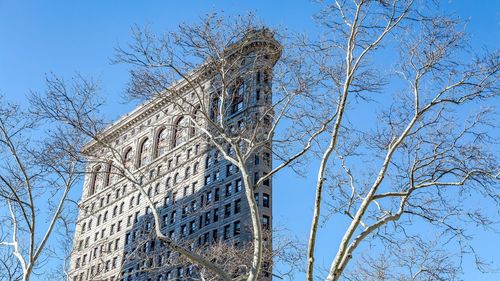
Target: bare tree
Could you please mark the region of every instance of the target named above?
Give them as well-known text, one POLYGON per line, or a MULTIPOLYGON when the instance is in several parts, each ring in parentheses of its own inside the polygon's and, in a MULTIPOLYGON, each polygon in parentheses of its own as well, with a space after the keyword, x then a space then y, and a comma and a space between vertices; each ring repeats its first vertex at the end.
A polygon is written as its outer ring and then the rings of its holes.
POLYGON ((4 260, 3 265, 12 280, 29 280, 34 270, 42 264, 51 254, 51 250, 47 245, 49 240, 53 235, 57 226, 63 217, 63 211, 68 200, 68 194, 80 178, 82 163, 78 151, 84 141, 76 131, 62 125, 52 127, 52 131, 47 133, 46 137, 39 139, 35 137, 37 133, 43 132, 44 126, 29 113, 17 106, 6 103, 0 109, 0 153, 3 160, 0 167, 0 200, 2 204, 2 215, 0 251, 4 257, 15 257, 15 260, 4 260), (13 272, 8 269, 9 265, 13 265, 13 272))
POLYGON ((489 148, 493 140, 489 131, 495 128, 490 118, 491 108, 476 106, 483 102, 488 103, 498 97, 498 53, 477 56, 468 49, 465 34, 459 27, 459 21, 440 15, 434 4, 411 1, 335 1, 325 4, 325 9, 317 17, 325 28, 325 33, 320 41, 304 43, 310 47, 311 61, 317 65, 331 98, 336 117, 329 136, 321 145, 320 164, 317 176, 315 205, 309 241, 307 279, 314 280, 314 261, 316 241, 322 208, 326 203, 330 208, 328 216, 339 220, 344 215, 349 220, 338 249, 331 249, 336 253, 325 280, 340 280, 356 251, 368 238, 375 237, 396 241, 407 236, 415 220, 422 219, 438 227, 452 238, 456 238, 463 254, 468 247, 465 231, 467 220, 488 227, 492 219, 476 210, 467 210, 467 205, 461 204, 465 195, 482 196, 497 208, 498 164, 496 155, 489 148), (363 121, 355 120, 358 107, 375 108, 366 112, 363 121), (331 198, 323 198, 325 184, 331 187, 331 198), (477 109, 468 118, 463 111, 477 109), (392 58, 387 56, 386 50, 391 52, 392 58), (385 61, 378 61, 381 55, 385 61), (326 182, 327 175, 332 181, 326 182))

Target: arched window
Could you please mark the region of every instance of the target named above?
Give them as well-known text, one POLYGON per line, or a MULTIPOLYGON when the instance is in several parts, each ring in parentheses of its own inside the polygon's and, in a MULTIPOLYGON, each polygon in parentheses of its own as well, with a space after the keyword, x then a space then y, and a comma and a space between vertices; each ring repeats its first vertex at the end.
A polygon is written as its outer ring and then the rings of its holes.
POLYGON ((148 138, 147 138, 142 141, 142 142, 139 149, 139 164, 138 166, 140 167, 149 163, 149 154, 150 142, 148 138))
POLYGON ((122 214, 124 209, 124 204, 126 203, 122 202, 120 205, 119 213, 122 214))
POLYGON ((166 128, 161 128, 157 135, 156 144, 156 157, 162 156, 166 151, 167 149, 168 144, 167 137, 167 132, 166 128))
POLYGON ((173 182, 174 184, 178 183, 179 175, 177 172, 174 176, 173 182))
POLYGON ((169 178, 171 177, 167 178, 165 185, 167 189, 170 187, 171 187, 171 178, 169 178))
POLYGON ((89 196, 93 195, 101 186, 102 182, 102 166, 100 165, 98 165, 93 168, 92 174, 89 191, 89 196))
POLYGON ((129 147, 125 149, 123 160, 124 160, 124 165, 126 169, 130 170, 131 166, 132 168, 133 160, 132 153, 132 149, 133 148, 129 147))
POLYGON ((116 206, 113 208, 112 217, 115 217, 117 215, 118 211, 118 206, 116 206))
POLYGON ((177 121, 174 126, 173 134, 172 139, 172 148, 177 147, 178 145, 182 144, 187 141, 188 137, 188 129, 187 118, 185 118, 181 116, 177 121))
POLYGON ((185 179, 188 179, 190 176, 190 167, 187 167, 185 170, 185 179))

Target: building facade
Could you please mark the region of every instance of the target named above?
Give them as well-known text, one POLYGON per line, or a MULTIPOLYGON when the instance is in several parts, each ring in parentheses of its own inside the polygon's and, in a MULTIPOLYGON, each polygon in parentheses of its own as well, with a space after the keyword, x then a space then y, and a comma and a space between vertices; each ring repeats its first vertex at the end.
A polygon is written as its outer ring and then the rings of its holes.
MULTIPOLYGON (((220 152, 205 137, 203 131, 192 124, 175 101, 159 97, 143 104, 101 132, 102 141, 91 141, 85 148, 92 155, 89 159, 75 231, 69 276, 70 280, 197 280, 197 267, 181 261, 174 264, 170 248, 155 240, 152 211, 149 202, 153 204, 161 219, 161 231, 173 240, 192 250, 219 242, 243 248, 252 238, 249 208, 245 196, 240 171, 221 156, 220 152), (147 195, 142 194, 137 187, 137 181, 147 195)), ((232 126, 241 127, 258 117, 272 102, 271 91, 272 69, 278 58, 279 44, 268 30, 250 31, 239 43, 239 64, 238 68, 253 69, 252 71, 237 71, 244 73, 234 90, 237 94, 223 118, 232 126)), ((272 180, 267 180, 254 191, 264 229, 272 229, 272 180)), ((270 144, 267 149, 258 151, 246 164, 254 182, 272 169, 270 144)), ((200 92, 208 92, 204 100, 211 99, 211 92, 216 92, 218 77, 205 74, 206 65, 189 75, 199 77, 200 92)), ((180 96, 195 103, 199 102, 186 81, 182 80, 172 86, 180 96)), ((263 280, 270 279, 269 265, 262 275, 263 280)), ((269 239, 265 247, 271 247, 269 239)))

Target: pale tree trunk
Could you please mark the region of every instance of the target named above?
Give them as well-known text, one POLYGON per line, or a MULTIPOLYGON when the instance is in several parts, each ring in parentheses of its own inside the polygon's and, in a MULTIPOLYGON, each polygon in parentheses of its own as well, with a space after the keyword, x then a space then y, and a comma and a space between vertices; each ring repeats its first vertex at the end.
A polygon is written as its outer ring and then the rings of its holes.
MULTIPOLYGON (((360 15, 364 7, 367 3, 361 0, 356 6, 352 21, 348 22, 349 20, 344 18, 349 27, 350 32, 348 38, 346 38, 345 61, 346 66, 345 73, 345 78, 341 92, 339 96, 335 114, 336 120, 331 133, 329 145, 325 150, 321 159, 316 181, 316 191, 314 204, 314 208, 308 244, 306 280, 311 281, 314 279, 314 253, 318 224, 321 212, 322 195, 326 168, 331 154, 336 148, 339 131, 346 108, 346 103, 349 95, 351 82, 355 79, 357 72, 359 66, 368 52, 377 47, 387 34, 395 27, 396 27, 405 16, 412 4, 412 0, 405 8, 401 15, 392 14, 385 27, 379 36, 356 56, 355 52, 357 45, 357 37, 360 27, 360 15)), ((343 15, 343 7, 336 1, 336 5, 343 15)))

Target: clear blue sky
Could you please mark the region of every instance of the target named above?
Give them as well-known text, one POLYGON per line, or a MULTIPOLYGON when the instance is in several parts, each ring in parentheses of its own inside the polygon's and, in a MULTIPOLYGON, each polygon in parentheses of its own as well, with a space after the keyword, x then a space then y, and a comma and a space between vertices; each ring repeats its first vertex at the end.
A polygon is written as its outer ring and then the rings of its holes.
MULTIPOLYGON (((222 10, 227 14, 234 14, 252 11, 266 23, 273 26, 280 25, 296 31, 311 31, 315 28, 311 18, 318 7, 310 1, 281 0, 277 1, 254 0, 250 1, 134 1, 127 0, 115 1, 67 1, 58 0, 50 1, 24 1, 0 0, 0 92, 10 101, 25 103, 25 95, 30 90, 43 90, 45 73, 53 72, 58 75, 68 78, 78 72, 86 76, 90 75, 100 80, 103 92, 108 98, 109 105, 107 109, 108 118, 114 119, 130 110, 133 106, 129 104, 123 104, 120 97, 123 93, 128 79, 127 68, 121 65, 110 65, 109 60, 113 55, 113 48, 119 44, 126 44, 130 39, 130 27, 135 24, 142 26, 147 24, 155 31, 172 30, 181 22, 190 22, 209 12, 222 10)), ((305 239, 309 229, 314 191, 308 187, 312 179, 295 179, 292 174, 285 173, 278 176, 274 182, 274 216, 276 221, 285 224, 301 238, 305 239)), ((500 0, 466 0, 454 1, 450 0, 443 3, 445 8, 470 21, 467 30, 471 33, 474 47, 487 46, 491 49, 498 49, 500 42, 499 22, 500 18, 500 0)), ((500 245, 498 235, 490 234, 481 234, 478 246, 490 260, 500 261, 500 245)), ((321 245, 319 262, 329 263, 332 250, 336 248, 325 239, 338 235, 331 226, 321 231, 321 245)), ((465 280, 500 280, 500 274, 481 276, 471 266, 465 266, 465 280)))

